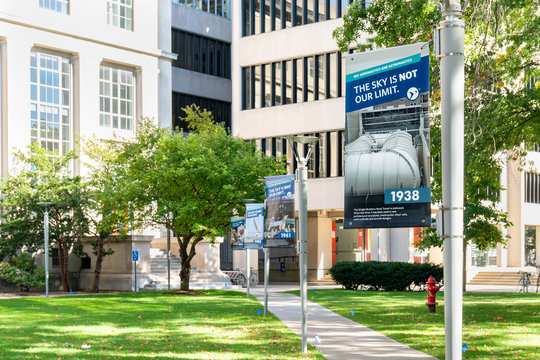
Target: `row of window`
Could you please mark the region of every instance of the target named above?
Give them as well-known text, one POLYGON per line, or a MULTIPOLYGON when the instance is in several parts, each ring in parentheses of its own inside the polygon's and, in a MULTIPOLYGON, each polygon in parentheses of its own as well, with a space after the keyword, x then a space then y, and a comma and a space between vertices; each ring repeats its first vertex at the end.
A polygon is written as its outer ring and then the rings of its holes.
MULTIPOLYGON (((32 51, 30 57, 30 108, 31 143, 40 142, 48 151, 64 154, 70 150, 70 142, 72 130, 72 82, 73 76, 72 59, 67 56, 40 51, 32 51)), ((118 68, 112 65, 102 64, 99 71, 100 126, 117 129, 132 130, 134 125, 135 93, 135 80, 134 71, 118 68)))
MULTIPOLYGON (((107 23, 114 26, 129 30, 133 30, 133 0, 107 0, 107 23)), ((65 14, 69 14, 69 0, 39 0, 39 7, 65 14)))
MULTIPOLYGON (((340 18, 353 0, 242 0, 242 22, 243 36, 248 36, 311 23, 340 18)), ((369 3, 367 0, 364 4, 369 3)))
POLYGON ((525 202, 528 203, 540 204, 540 174, 536 174, 528 172, 524 172, 524 192, 525 202))
POLYGON ((187 124, 179 118, 184 118, 186 115, 182 108, 194 104, 198 106, 201 110, 205 109, 211 112, 216 123, 224 123, 227 129, 231 130, 231 105, 230 103, 181 93, 173 92, 172 97, 172 122, 173 128, 188 132, 187 124))
POLYGON ((344 96, 345 91, 345 83, 343 79, 344 59, 339 52, 323 54, 242 68, 242 110, 313 101, 344 96))
POLYGON ((230 0, 172 0, 172 3, 182 5, 199 10, 206 12, 229 19, 230 17, 230 0))
POLYGON ((230 79, 231 69, 230 59, 231 55, 230 44, 209 38, 189 33, 176 29, 172 29, 172 52, 178 54, 177 60, 173 61, 173 66, 189 70, 230 79))
MULTIPOLYGON (((343 152, 345 141, 344 130, 310 134, 308 136, 315 136, 321 139, 314 144, 313 153, 310 158, 308 164, 308 178, 315 178, 338 177, 344 175, 344 161, 343 152)), ((275 137, 271 138, 254 139, 257 148, 265 154, 269 156, 280 157, 284 156, 287 160, 287 173, 295 173, 298 165, 292 149, 293 144, 282 137, 275 137)), ((306 155, 308 151, 308 145, 304 145, 297 149, 300 157, 306 155)))
POLYGON ((69 0, 39 0, 39 7, 52 10, 58 12, 66 14, 70 13, 69 12, 69 0))

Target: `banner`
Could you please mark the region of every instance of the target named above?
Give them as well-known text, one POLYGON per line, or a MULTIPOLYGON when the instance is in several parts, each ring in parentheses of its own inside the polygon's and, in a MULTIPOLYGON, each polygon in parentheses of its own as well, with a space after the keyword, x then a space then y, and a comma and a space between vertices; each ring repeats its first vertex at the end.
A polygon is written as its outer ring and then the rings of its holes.
POLYGON ((427 43, 421 43, 368 52, 346 55, 346 128, 345 151, 345 228, 383 228, 429 226, 431 222, 430 160, 429 141, 429 47, 427 43))
POLYGON ((244 231, 245 219, 242 217, 231 217, 231 245, 233 250, 240 250, 244 249, 244 231))
POLYGON ((246 204, 245 236, 244 245, 244 249, 262 249, 263 245, 264 233, 263 235, 264 227, 264 204, 246 204))
POLYGON ((294 187, 295 189, 294 175, 277 176, 266 177, 266 218, 264 230, 265 234, 265 247, 296 247, 295 232, 295 208, 294 187))

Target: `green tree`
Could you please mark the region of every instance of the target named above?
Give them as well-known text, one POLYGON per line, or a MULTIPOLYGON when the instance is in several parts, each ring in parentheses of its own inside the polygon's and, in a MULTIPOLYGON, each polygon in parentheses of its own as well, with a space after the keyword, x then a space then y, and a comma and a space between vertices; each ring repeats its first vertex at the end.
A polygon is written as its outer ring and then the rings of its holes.
POLYGON ((192 106, 184 108, 186 115, 184 120, 193 132, 188 134, 174 133, 167 129, 159 129, 146 119, 139 127, 136 143, 127 145, 124 156, 129 160, 129 174, 131 182, 129 198, 134 199, 134 207, 140 209, 139 218, 146 219, 155 225, 161 225, 172 232, 179 244, 182 269, 180 273, 181 289, 188 290, 191 270, 191 261, 196 254, 195 250, 196 244, 204 240, 211 241, 222 235, 230 223, 230 218, 234 211, 244 207, 243 198, 264 198, 264 184, 259 179, 265 176, 283 173, 283 167, 273 158, 264 156, 251 144, 242 139, 229 135, 222 124, 213 124, 211 112, 192 106))
POLYGON ((79 176, 73 176, 72 166, 73 160, 77 157, 74 151, 61 156, 50 153, 41 147, 39 143, 34 143, 26 154, 19 151, 14 154, 18 167, 12 171, 11 175, 0 181, 0 193, 2 194, 3 220, 0 224, 0 257, 12 258, 20 251, 25 251, 31 253, 43 248, 44 244, 43 223, 43 208, 37 203, 42 202, 51 202, 55 204, 49 208, 50 230, 50 245, 57 248, 61 278, 64 291, 71 291, 68 270, 68 255, 70 251, 78 251, 80 243, 80 238, 86 234, 88 228, 87 223, 83 210, 87 192, 79 176))
MULTIPOLYGON (((466 241, 472 241, 481 251, 507 241, 501 230, 511 225, 505 212, 497 206, 502 188, 500 179, 503 165, 506 161, 523 163, 525 152, 522 147, 540 141, 540 100, 539 83, 533 84, 540 75, 539 66, 540 18, 538 14, 539 0, 471 0, 464 14, 465 24, 465 194, 464 231, 466 241)), ((355 46, 361 50, 402 45, 431 40, 433 29, 442 19, 434 0, 372 0, 369 7, 365 8, 362 1, 354 1, 344 19, 344 25, 333 32, 341 51, 345 52, 351 46, 355 46)), ((431 130, 433 166, 432 198, 434 202, 441 202, 441 150, 439 65, 432 54, 431 65, 431 91, 432 117, 431 130)), ((419 245, 424 248, 442 245, 442 240, 435 234, 433 229, 427 228, 419 245)))
POLYGON ((43 267, 36 265, 32 256, 26 253, 21 253, 21 254, 11 258, 9 262, 0 262, 0 277, 9 283, 11 283, 20 286, 21 290, 28 291, 32 288, 44 287, 45 283, 45 272, 43 267))
POLYGON ((125 194, 126 181, 124 164, 120 161, 121 145, 115 141, 104 141, 93 138, 82 141, 82 151, 88 160, 85 164, 88 170, 87 183, 89 192, 86 204, 85 211, 89 224, 89 236, 88 240, 92 247, 96 258, 92 288, 92 292, 99 293, 99 285, 102 266, 105 257, 114 253, 113 249, 106 246, 111 240, 124 238, 129 230, 128 223, 128 204, 125 194))

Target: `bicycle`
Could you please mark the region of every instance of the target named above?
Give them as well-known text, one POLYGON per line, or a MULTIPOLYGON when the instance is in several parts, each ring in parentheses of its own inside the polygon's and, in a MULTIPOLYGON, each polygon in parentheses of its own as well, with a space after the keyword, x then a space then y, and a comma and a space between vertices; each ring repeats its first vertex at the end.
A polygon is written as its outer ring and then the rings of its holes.
MULTIPOLYGON (((530 277, 531 273, 523 271, 519 271, 518 274, 522 273, 521 274, 521 276, 518 282, 517 286, 516 291, 520 293, 523 292, 527 292, 528 294, 528 287, 532 285, 531 284, 530 277)), ((537 282, 537 292, 538 290, 538 280, 537 282)))
MULTIPOLYGON (((230 277, 232 285, 239 285, 243 287, 247 286, 246 285, 246 276, 244 272, 240 269, 236 269, 235 271, 225 271, 225 273, 230 277)), ((254 287, 257 283, 257 277, 256 273, 252 270, 249 278, 250 282, 250 287, 254 287)))

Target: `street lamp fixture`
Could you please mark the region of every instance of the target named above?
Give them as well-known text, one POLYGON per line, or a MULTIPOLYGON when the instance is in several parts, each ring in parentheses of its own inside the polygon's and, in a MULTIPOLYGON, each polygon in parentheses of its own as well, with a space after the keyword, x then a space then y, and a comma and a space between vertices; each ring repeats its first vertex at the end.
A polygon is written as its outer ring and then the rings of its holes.
POLYGON ((44 207, 44 231, 45 253, 45 277, 46 297, 49 298, 49 207, 56 205, 54 202, 39 202, 38 205, 44 207))
POLYGON ((303 157, 299 157, 297 149, 294 145, 304 145, 313 144, 321 139, 319 137, 311 136, 290 136, 285 138, 292 143, 294 155, 299 165, 298 169, 299 191, 299 221, 298 244, 298 249, 300 265, 300 281, 301 303, 302 341, 302 349, 303 353, 307 354, 307 164, 312 152, 313 147, 309 146, 308 152, 303 157))

